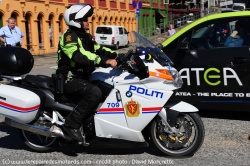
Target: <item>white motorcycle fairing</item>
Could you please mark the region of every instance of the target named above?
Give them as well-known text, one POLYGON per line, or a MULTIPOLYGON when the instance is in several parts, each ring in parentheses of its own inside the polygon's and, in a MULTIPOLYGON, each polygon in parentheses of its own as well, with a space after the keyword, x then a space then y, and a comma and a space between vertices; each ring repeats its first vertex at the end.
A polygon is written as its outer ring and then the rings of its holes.
POLYGON ((163 84, 164 80, 156 77, 149 77, 142 80, 130 73, 124 72, 120 69, 113 68, 99 68, 92 73, 89 81, 99 80, 103 81, 115 87, 97 111, 97 113, 94 117, 96 133, 96 136, 100 137, 121 139, 138 142, 143 142, 145 141, 141 131, 147 126, 150 122, 163 108, 166 102, 171 96, 173 93, 173 91, 163 89, 177 89, 173 85, 167 84, 163 84), (157 89, 152 88, 157 86, 157 89), (145 84, 148 86, 147 88, 145 84))
POLYGON ((180 101, 180 102, 171 107, 170 108, 170 109, 180 112, 198 112, 199 110, 197 108, 190 104, 182 101, 180 101))

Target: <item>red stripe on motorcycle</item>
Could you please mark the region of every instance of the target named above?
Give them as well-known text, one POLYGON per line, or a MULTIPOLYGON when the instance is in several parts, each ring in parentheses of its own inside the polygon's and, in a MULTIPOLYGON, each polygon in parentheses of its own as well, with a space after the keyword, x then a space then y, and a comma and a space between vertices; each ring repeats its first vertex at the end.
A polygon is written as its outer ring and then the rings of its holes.
POLYGON ((161 107, 150 107, 146 108, 142 108, 142 111, 159 111, 163 108, 161 107))
POLYGON ((100 112, 124 112, 124 109, 122 108, 101 108, 97 111, 100 112))
POLYGON ((29 107, 25 108, 16 106, 6 103, 0 101, 0 105, 2 105, 6 107, 8 107, 12 109, 23 111, 28 111, 32 110, 37 109, 41 106, 40 105, 32 106, 34 107, 29 107))

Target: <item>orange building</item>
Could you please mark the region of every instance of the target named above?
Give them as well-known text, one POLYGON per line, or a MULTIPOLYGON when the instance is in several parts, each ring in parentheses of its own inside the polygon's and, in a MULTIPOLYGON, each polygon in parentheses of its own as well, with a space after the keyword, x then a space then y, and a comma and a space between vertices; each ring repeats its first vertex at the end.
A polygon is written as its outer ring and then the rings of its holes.
POLYGON ((105 24, 116 25, 121 25, 125 27, 129 31, 136 30, 136 25, 135 10, 132 6, 132 0, 3 0, 0 3, 0 27, 7 25, 7 20, 10 16, 16 18, 17 22, 17 26, 23 31, 24 35, 22 47, 27 49, 34 55, 39 55, 56 52, 60 36, 67 28, 63 18, 63 14, 66 8, 72 4, 77 3, 86 3, 90 4, 95 8, 93 16, 89 20, 90 28, 89 32, 93 35, 94 30, 97 25, 105 24))

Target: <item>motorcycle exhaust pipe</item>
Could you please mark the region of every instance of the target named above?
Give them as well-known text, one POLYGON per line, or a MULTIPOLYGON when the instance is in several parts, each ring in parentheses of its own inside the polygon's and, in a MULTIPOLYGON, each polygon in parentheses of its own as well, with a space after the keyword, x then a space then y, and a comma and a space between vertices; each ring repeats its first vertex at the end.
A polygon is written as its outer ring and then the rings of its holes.
POLYGON ((51 128, 42 126, 38 126, 27 124, 22 123, 15 121, 12 120, 8 118, 5 118, 5 120, 6 124, 12 127, 27 131, 34 133, 36 133, 43 136, 50 137, 61 137, 68 140, 71 140, 71 138, 65 135, 64 134, 61 129, 56 126, 53 125, 51 128))

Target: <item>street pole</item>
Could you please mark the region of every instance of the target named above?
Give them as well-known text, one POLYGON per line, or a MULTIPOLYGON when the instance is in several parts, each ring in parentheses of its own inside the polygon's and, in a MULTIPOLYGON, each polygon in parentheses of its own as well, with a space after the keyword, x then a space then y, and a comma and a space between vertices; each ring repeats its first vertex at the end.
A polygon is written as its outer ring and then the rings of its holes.
POLYGON ((204 0, 201 0, 200 3, 201 7, 200 5, 200 14, 202 18, 204 15, 204 0))
POLYGON ((139 20, 138 19, 139 15, 138 17, 139 14, 137 14, 138 8, 138 0, 137 0, 136 7, 136 30, 138 34, 139 32, 139 24, 138 26, 139 20))
POLYGON ((138 30, 139 32, 139 28, 138 23, 139 23, 138 19, 139 15, 138 4, 138 0, 133 0, 132 5, 134 9, 135 7, 136 21, 136 30, 139 34, 138 30))
POLYGON ((139 34, 139 19, 140 9, 142 8, 142 4, 141 0, 133 0, 132 4, 133 8, 137 9, 136 10, 135 14, 136 12, 136 30, 139 34))
POLYGON ((138 34, 139 32, 139 28, 138 23, 138 21, 139 23, 138 18, 136 18, 136 30, 138 34))
POLYGON ((208 1, 207 14, 209 14, 210 6, 210 0, 208 0, 208 1))

